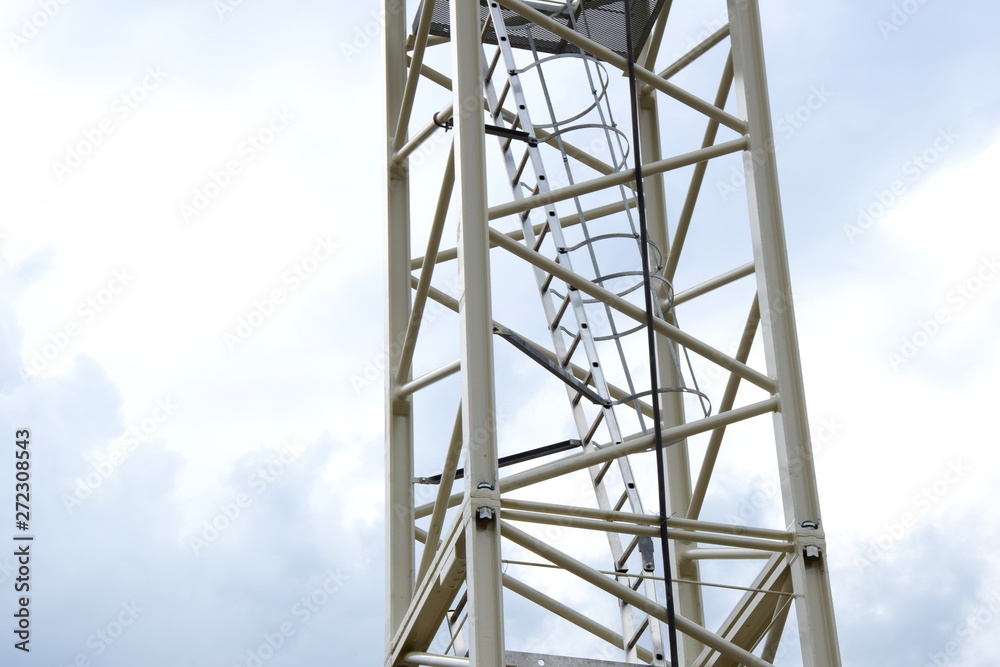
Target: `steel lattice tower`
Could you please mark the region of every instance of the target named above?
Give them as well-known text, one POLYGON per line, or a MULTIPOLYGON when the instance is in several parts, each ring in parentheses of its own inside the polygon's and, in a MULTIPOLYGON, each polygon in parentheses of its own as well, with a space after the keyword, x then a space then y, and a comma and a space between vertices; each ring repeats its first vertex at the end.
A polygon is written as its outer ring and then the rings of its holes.
POLYGON ((502 667, 668 664, 674 631, 679 665, 690 666, 801 664, 810 667, 836 667, 840 662, 793 309, 756 0, 727 0, 722 25, 701 39, 681 37, 706 3, 689 0, 423 0, 385 0, 388 254, 386 453, 386 665, 502 667), (737 492, 758 463, 774 470, 774 493, 759 493, 749 513, 737 492), (738 170, 748 206, 725 205, 705 184, 728 176, 738 170), (669 548, 662 552, 660 500, 666 509, 669 548), (626 7, 630 7, 631 49, 625 34, 626 7), (629 95, 630 58, 638 95, 629 95), (529 414, 532 427, 507 427, 529 414), (632 160, 641 153, 641 189, 632 160), (665 447, 657 461, 656 428, 665 447))

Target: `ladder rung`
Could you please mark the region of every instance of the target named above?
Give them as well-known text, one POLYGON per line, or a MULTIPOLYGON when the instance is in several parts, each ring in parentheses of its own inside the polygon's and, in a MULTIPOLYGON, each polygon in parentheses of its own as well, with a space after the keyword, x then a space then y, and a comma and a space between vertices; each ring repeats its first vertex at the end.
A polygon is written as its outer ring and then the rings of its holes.
POLYGON ((625 504, 628 500, 628 492, 629 491, 625 490, 620 497, 614 507, 614 511, 620 511, 625 504))
MULTIPOLYGON (((573 355, 578 347, 580 342, 582 339, 582 334, 578 331, 574 337, 568 349, 564 359, 559 366, 565 368, 568 366, 573 355)), ((590 439, 588 438, 584 440, 584 445, 590 439)))
POLYGON ((537 252, 540 248, 543 242, 545 237, 551 229, 549 225, 547 220, 543 225, 536 239, 533 249, 537 252))
POLYGON ((629 640, 626 648, 630 649, 635 646, 649 625, 649 617, 647 614, 640 625, 629 640))
POLYGON ((502 49, 498 47, 495 51, 492 57, 484 80, 487 86, 493 85, 493 76, 496 70, 496 68, 502 56, 502 49))
MULTIPOLYGON (((583 396, 582 392, 578 392, 574 398, 571 403, 574 408, 580 401, 583 396)), ((589 373, 583 381, 584 386, 589 384, 594 374, 589 373)))
POLYGON ((528 161, 529 153, 527 147, 521 159, 518 164, 514 175, 512 179, 512 184, 516 185, 521 178, 528 161))
POLYGON ((499 121, 502 116, 502 102, 498 102, 496 106, 488 105, 488 110, 491 118, 495 124, 499 121))
POLYGON ((564 315, 570 303, 570 296, 567 291, 567 295, 563 299, 561 304, 554 317, 552 322, 550 323, 550 327, 554 332, 558 327, 559 323, 564 315))
POLYGON ((503 89, 499 97, 497 105, 496 115, 499 116, 504 102, 511 88, 509 78, 505 84, 503 89))
POLYGON ((612 461, 609 461, 602 464, 600 469, 595 477, 594 484, 596 486, 602 483, 604 477, 612 464, 612 461))
POLYGON ((620 568, 624 567, 628 559, 634 551, 638 544, 639 536, 634 536, 627 546, 624 550, 617 565, 620 568))
POLYGON ((593 438, 600 424, 604 418, 604 410, 602 409, 598 414, 594 421, 590 427, 583 441, 582 441, 584 445, 588 444, 593 438))

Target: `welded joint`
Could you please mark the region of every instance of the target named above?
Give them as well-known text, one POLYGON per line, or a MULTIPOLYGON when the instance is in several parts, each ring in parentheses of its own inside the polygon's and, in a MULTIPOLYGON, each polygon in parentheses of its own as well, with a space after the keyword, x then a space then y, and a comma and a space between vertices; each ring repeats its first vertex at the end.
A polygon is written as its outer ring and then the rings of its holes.
POLYGON ((413 406, 411 397, 409 395, 400 397, 398 396, 392 398, 391 405, 391 409, 392 415, 407 417, 411 416, 413 406))
POLYGON ((640 108, 646 109, 650 109, 654 107, 656 100, 656 95, 658 92, 653 86, 645 82, 637 82, 637 95, 640 108))
POLYGON ((470 510, 469 515, 480 523, 487 523, 492 521, 499 515, 500 507, 500 493, 496 490, 495 486, 486 482, 481 482, 470 492, 469 505, 470 510))
POLYGON ((407 178, 409 174, 409 166, 407 163, 406 159, 398 160, 394 157, 389 160, 388 172, 391 179, 398 180, 403 180, 407 178))

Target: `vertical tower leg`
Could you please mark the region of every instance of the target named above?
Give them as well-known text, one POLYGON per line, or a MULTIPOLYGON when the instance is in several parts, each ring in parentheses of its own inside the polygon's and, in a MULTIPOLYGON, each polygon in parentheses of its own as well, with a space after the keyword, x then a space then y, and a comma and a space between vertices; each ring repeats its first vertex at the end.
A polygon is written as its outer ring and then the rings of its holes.
POLYGON ((492 325, 487 217, 483 100, 483 82, 481 75, 478 1, 456 0, 451 3, 454 77, 455 157, 459 211, 458 257, 461 294, 460 299, 463 430, 465 464, 466 504, 464 508, 470 622, 469 638, 471 665, 475 667, 504 667, 502 587, 500 560, 499 503, 492 338, 492 325))
POLYGON ((396 128, 406 75, 405 50, 406 34, 405 15, 394 8, 392 0, 385 0, 383 9, 386 20, 385 56, 386 62, 387 184, 387 320, 386 344, 390 353, 386 373, 387 382, 386 421, 386 590, 387 644, 397 630, 411 601, 414 582, 414 556, 415 552, 412 479, 413 475, 412 398, 398 398, 398 387, 409 379, 408 374, 401 379, 397 377, 400 363, 400 344, 405 335, 410 311, 410 249, 409 182, 405 162, 401 165, 394 165, 391 148, 396 128))
POLYGON ((728 0, 736 84, 741 113, 749 123, 750 149, 744 153, 746 179, 766 361, 769 373, 777 382, 781 410, 773 416, 785 517, 790 529, 797 534, 797 554, 790 565, 794 588, 800 596, 795 604, 804 663, 813 667, 838 667, 840 662, 823 534, 805 403, 805 398, 791 295, 791 287, 777 180, 772 127, 764 68, 759 14, 756 0, 728 0))

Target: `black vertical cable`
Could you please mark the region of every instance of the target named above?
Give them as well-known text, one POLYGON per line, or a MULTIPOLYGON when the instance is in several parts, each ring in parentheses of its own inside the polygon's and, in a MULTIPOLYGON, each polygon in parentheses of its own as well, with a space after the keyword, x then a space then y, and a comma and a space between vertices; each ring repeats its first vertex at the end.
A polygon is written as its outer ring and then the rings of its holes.
POLYGON ((633 47, 631 1, 624 0, 628 71, 633 142, 633 153, 636 187, 636 197, 640 230, 640 239, 645 299, 645 309, 653 416, 653 425, 657 467, 659 511, 659 528, 665 585, 670 661, 671 667, 679 667, 671 569, 669 561, 669 548, 666 506, 665 469, 663 453, 664 448, 660 426, 660 398, 656 357, 655 334, 653 320, 652 291, 648 252, 648 234, 646 220, 638 118, 638 104, 633 47))

